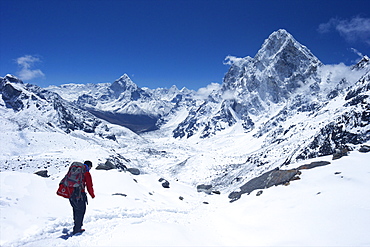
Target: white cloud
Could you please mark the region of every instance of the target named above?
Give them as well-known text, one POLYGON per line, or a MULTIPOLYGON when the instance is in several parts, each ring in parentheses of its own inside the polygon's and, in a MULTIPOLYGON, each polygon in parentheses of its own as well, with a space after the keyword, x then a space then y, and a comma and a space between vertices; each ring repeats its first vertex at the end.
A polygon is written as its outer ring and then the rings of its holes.
POLYGON ((199 88, 197 92, 197 96, 202 99, 204 99, 208 97, 212 92, 218 91, 221 87, 221 85, 217 83, 212 83, 203 88, 199 88))
POLYGON ((239 66, 245 62, 245 59, 243 58, 232 56, 230 55, 225 58, 224 63, 226 65, 235 65, 239 66))
POLYGON ((328 33, 333 29, 339 33, 343 37, 348 41, 352 42, 357 41, 362 41, 370 45, 370 18, 365 18, 357 16, 349 20, 342 20, 333 18, 326 23, 320 24, 318 30, 321 33, 328 33))
POLYGON ((340 64, 332 65, 325 65, 319 68, 319 73, 324 80, 329 79, 328 83, 329 82, 337 83, 344 78, 348 81, 352 83, 354 83, 360 79, 363 74, 363 72, 362 71, 352 70, 350 66, 346 66, 345 64, 341 63, 340 64))
POLYGON ((356 49, 355 48, 351 48, 351 50, 361 58, 365 57, 364 56, 363 54, 356 49))
POLYGON ((327 23, 323 23, 319 25, 318 30, 319 33, 326 33, 330 32, 332 25, 334 25, 335 20, 333 19, 332 19, 327 23))
POLYGON ((39 69, 32 69, 35 63, 40 62, 42 61, 37 57, 29 55, 25 55, 25 56, 17 58, 16 61, 19 66, 20 66, 20 70, 18 73, 18 77, 22 80, 29 80, 40 77, 44 77, 46 75, 39 69))
POLYGON ((222 96, 222 99, 227 100, 231 100, 236 98, 235 95, 235 91, 229 90, 228 90, 224 92, 222 96))

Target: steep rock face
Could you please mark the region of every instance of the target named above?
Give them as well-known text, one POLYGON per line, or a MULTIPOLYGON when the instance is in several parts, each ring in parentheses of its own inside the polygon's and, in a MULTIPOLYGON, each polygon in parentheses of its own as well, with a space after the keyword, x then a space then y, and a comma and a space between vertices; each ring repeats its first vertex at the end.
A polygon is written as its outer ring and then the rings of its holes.
POLYGON ((15 111, 18 111, 23 109, 24 105, 21 99, 23 98, 27 98, 28 96, 24 94, 21 97, 22 91, 23 90, 18 89, 17 86, 13 86, 18 84, 22 85, 23 83, 22 81, 11 75, 7 75, 3 78, 0 78, 0 92, 2 96, 2 99, 7 108, 11 108, 15 111))
POLYGON ((352 69, 357 70, 364 70, 368 72, 370 71, 370 59, 366 54, 359 62, 352 67, 352 69))
MULTIPOLYGON (((369 72, 366 72, 356 83, 348 88, 338 91, 338 95, 333 98, 324 95, 332 90, 325 90, 314 97, 306 94, 298 94, 287 102, 282 109, 279 110, 266 121, 260 123, 254 131, 253 137, 247 141, 257 144, 262 140, 262 145, 254 151, 246 154, 245 162, 238 164, 233 164, 225 167, 232 167, 232 172, 228 172, 222 176, 216 177, 212 180, 212 185, 238 184, 242 181, 246 182, 252 178, 277 167, 283 167, 291 163, 301 160, 339 153, 343 150, 351 150, 370 140, 370 81, 369 72)), ((363 71, 367 71, 369 67, 365 67, 363 71)))
POLYGON ((310 94, 317 92, 319 89, 317 85, 319 79, 317 76, 317 70, 322 64, 306 47, 298 43, 289 33, 284 30, 278 30, 268 37, 254 58, 248 57, 243 58, 227 57, 228 62, 231 66, 224 78, 223 84, 219 92, 215 92, 213 96, 206 100, 202 107, 198 110, 199 114, 195 114, 191 112, 186 120, 179 124, 178 128, 174 130, 174 137, 189 137, 193 135, 198 131, 202 132, 201 137, 208 137, 215 134, 219 131, 231 126, 240 121, 246 133, 250 131, 255 127, 255 122, 253 119, 257 120, 261 114, 269 114, 277 105, 285 102, 296 93, 296 91, 306 85, 310 85, 308 88, 310 94), (204 111, 210 112, 210 116, 206 119, 201 117, 204 111), (207 110, 200 109, 207 108, 207 110))
POLYGON ((219 91, 213 93, 200 105, 191 109, 186 119, 180 123, 172 133, 175 138, 215 138, 222 133, 233 133, 239 131, 241 126, 245 134, 248 147, 254 147, 251 151, 245 150, 243 154, 245 161, 238 163, 224 164, 224 170, 216 173, 217 175, 206 181, 215 186, 219 186, 239 184, 267 171, 293 163, 299 160, 334 154, 340 150, 350 150, 358 145, 370 141, 369 70, 369 60, 367 56, 350 68, 344 65, 332 66, 323 65, 306 47, 301 45, 289 34, 284 30, 279 30, 271 35, 264 43, 262 47, 254 58, 249 57, 243 58, 228 57, 231 67, 225 76, 223 85, 219 91))
POLYGON ((222 91, 236 91, 237 96, 249 97, 258 99, 259 104, 254 104, 256 111, 251 113, 258 113, 263 102, 268 103, 278 103, 288 99, 293 92, 303 84, 308 83, 309 78, 315 79, 316 72, 321 63, 306 47, 300 44, 288 33, 284 30, 278 30, 270 35, 266 40, 254 58, 247 57, 245 58, 238 58, 228 57, 231 66, 228 73, 225 76, 222 91))
POLYGON ((123 93, 125 93, 124 97, 125 96, 131 99, 132 100, 134 100, 138 98, 144 94, 145 95, 143 90, 138 87, 128 76, 129 75, 125 74, 111 84, 110 89, 112 90, 112 94, 117 98, 118 97, 123 93))
POLYGON ((312 142, 302 150, 300 155, 296 158, 301 159, 333 154, 337 149, 344 148, 351 144, 356 145, 364 143, 370 140, 370 72, 367 72, 348 92, 344 97, 344 104, 340 106, 343 110, 343 113, 339 114, 333 119, 329 120, 327 125, 320 129, 319 133, 314 136, 312 142))

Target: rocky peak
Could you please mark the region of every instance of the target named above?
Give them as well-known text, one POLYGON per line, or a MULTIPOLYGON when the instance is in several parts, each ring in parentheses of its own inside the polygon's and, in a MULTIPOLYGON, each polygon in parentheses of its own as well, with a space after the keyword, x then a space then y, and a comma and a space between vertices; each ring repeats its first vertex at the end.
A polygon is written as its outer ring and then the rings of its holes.
POLYGON ((242 96, 249 99, 252 94, 255 100, 257 96, 258 101, 277 103, 284 101, 298 88, 304 83, 308 82, 307 78, 314 78, 317 68, 323 64, 304 46, 295 40, 286 30, 280 29, 269 36, 264 43, 254 58, 249 57, 243 58, 228 57, 230 61, 231 66, 224 79, 223 91, 235 91, 237 96, 242 96))
POLYGON ((285 30, 284 29, 280 29, 280 30, 273 32, 264 42, 261 48, 258 52, 255 58, 262 60, 273 57, 287 46, 299 46, 298 42, 285 30))
POLYGON ((4 78, 0 78, 1 79, 5 81, 3 82, 7 81, 5 82, 16 83, 23 84, 23 81, 16 77, 16 76, 9 74, 7 74, 4 78))
MULTIPOLYGON (((22 95, 22 91, 21 87, 20 87, 15 84, 20 84, 24 85, 22 81, 16 77, 8 74, 4 78, 0 78, 0 91, 1 97, 4 102, 6 106, 6 107, 11 108, 15 111, 17 111, 21 110, 24 106, 20 96, 22 95)), ((28 96, 23 96, 26 97, 28 96)))
POLYGON ((215 95, 219 97, 211 97, 195 111, 190 111, 188 116, 174 131, 174 137, 189 137, 200 131, 202 138, 217 134, 216 132, 232 126, 239 122, 242 126, 245 132, 251 132, 255 127, 255 122, 262 114, 275 114, 276 106, 286 103, 297 94, 299 89, 306 85, 310 85, 315 83, 317 79, 317 70, 322 64, 309 50, 294 39, 286 30, 281 29, 271 34, 266 40, 254 58, 248 56, 243 58, 228 56, 227 64, 231 65, 229 70, 225 75, 222 87, 215 95), (207 117, 203 117, 205 112, 210 115, 207 117))
POLYGON ((365 69, 370 70, 370 59, 369 57, 365 55, 359 62, 352 67, 352 69, 357 70, 365 69))
POLYGON ((137 85, 131 80, 127 74, 125 74, 111 84, 110 88, 114 93, 117 96, 126 91, 136 91, 139 89, 137 85))
POLYGON ((0 90, 3 90, 3 86, 4 88, 6 84, 12 83, 16 83, 23 84, 23 81, 19 79, 15 76, 10 74, 8 74, 4 77, 0 77, 0 90))
MULTIPOLYGON (((295 63, 302 61, 303 63, 307 61, 311 63, 319 63, 318 59, 304 46, 294 39, 293 36, 283 29, 281 29, 272 33, 264 42, 254 59, 260 61, 263 65, 267 67, 272 63, 277 64, 281 59, 286 65, 290 66, 295 63)), ((292 70, 296 68, 291 67, 292 70)))

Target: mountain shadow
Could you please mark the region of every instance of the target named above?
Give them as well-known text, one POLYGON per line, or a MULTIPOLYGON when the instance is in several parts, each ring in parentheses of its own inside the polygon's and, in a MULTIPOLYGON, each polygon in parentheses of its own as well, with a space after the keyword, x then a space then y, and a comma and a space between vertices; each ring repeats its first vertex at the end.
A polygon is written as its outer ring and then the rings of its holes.
POLYGON ((159 129, 156 125, 156 124, 158 120, 159 119, 145 115, 121 114, 123 113, 106 112, 93 110, 91 109, 86 109, 95 116, 99 118, 107 121, 110 123, 119 125, 125 127, 138 134, 155 130, 159 129))

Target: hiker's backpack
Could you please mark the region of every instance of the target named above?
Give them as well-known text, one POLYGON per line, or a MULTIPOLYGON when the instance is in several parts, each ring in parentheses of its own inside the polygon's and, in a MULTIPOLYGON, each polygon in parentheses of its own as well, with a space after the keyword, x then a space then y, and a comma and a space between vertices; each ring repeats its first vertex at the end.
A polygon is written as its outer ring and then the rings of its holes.
POLYGON ((84 164, 80 162, 73 162, 70 167, 68 172, 65 176, 61 181, 59 185, 59 187, 56 193, 56 194, 65 198, 70 198, 74 192, 75 193, 77 197, 81 196, 81 193, 83 186, 84 173, 86 172, 86 169, 84 164))

